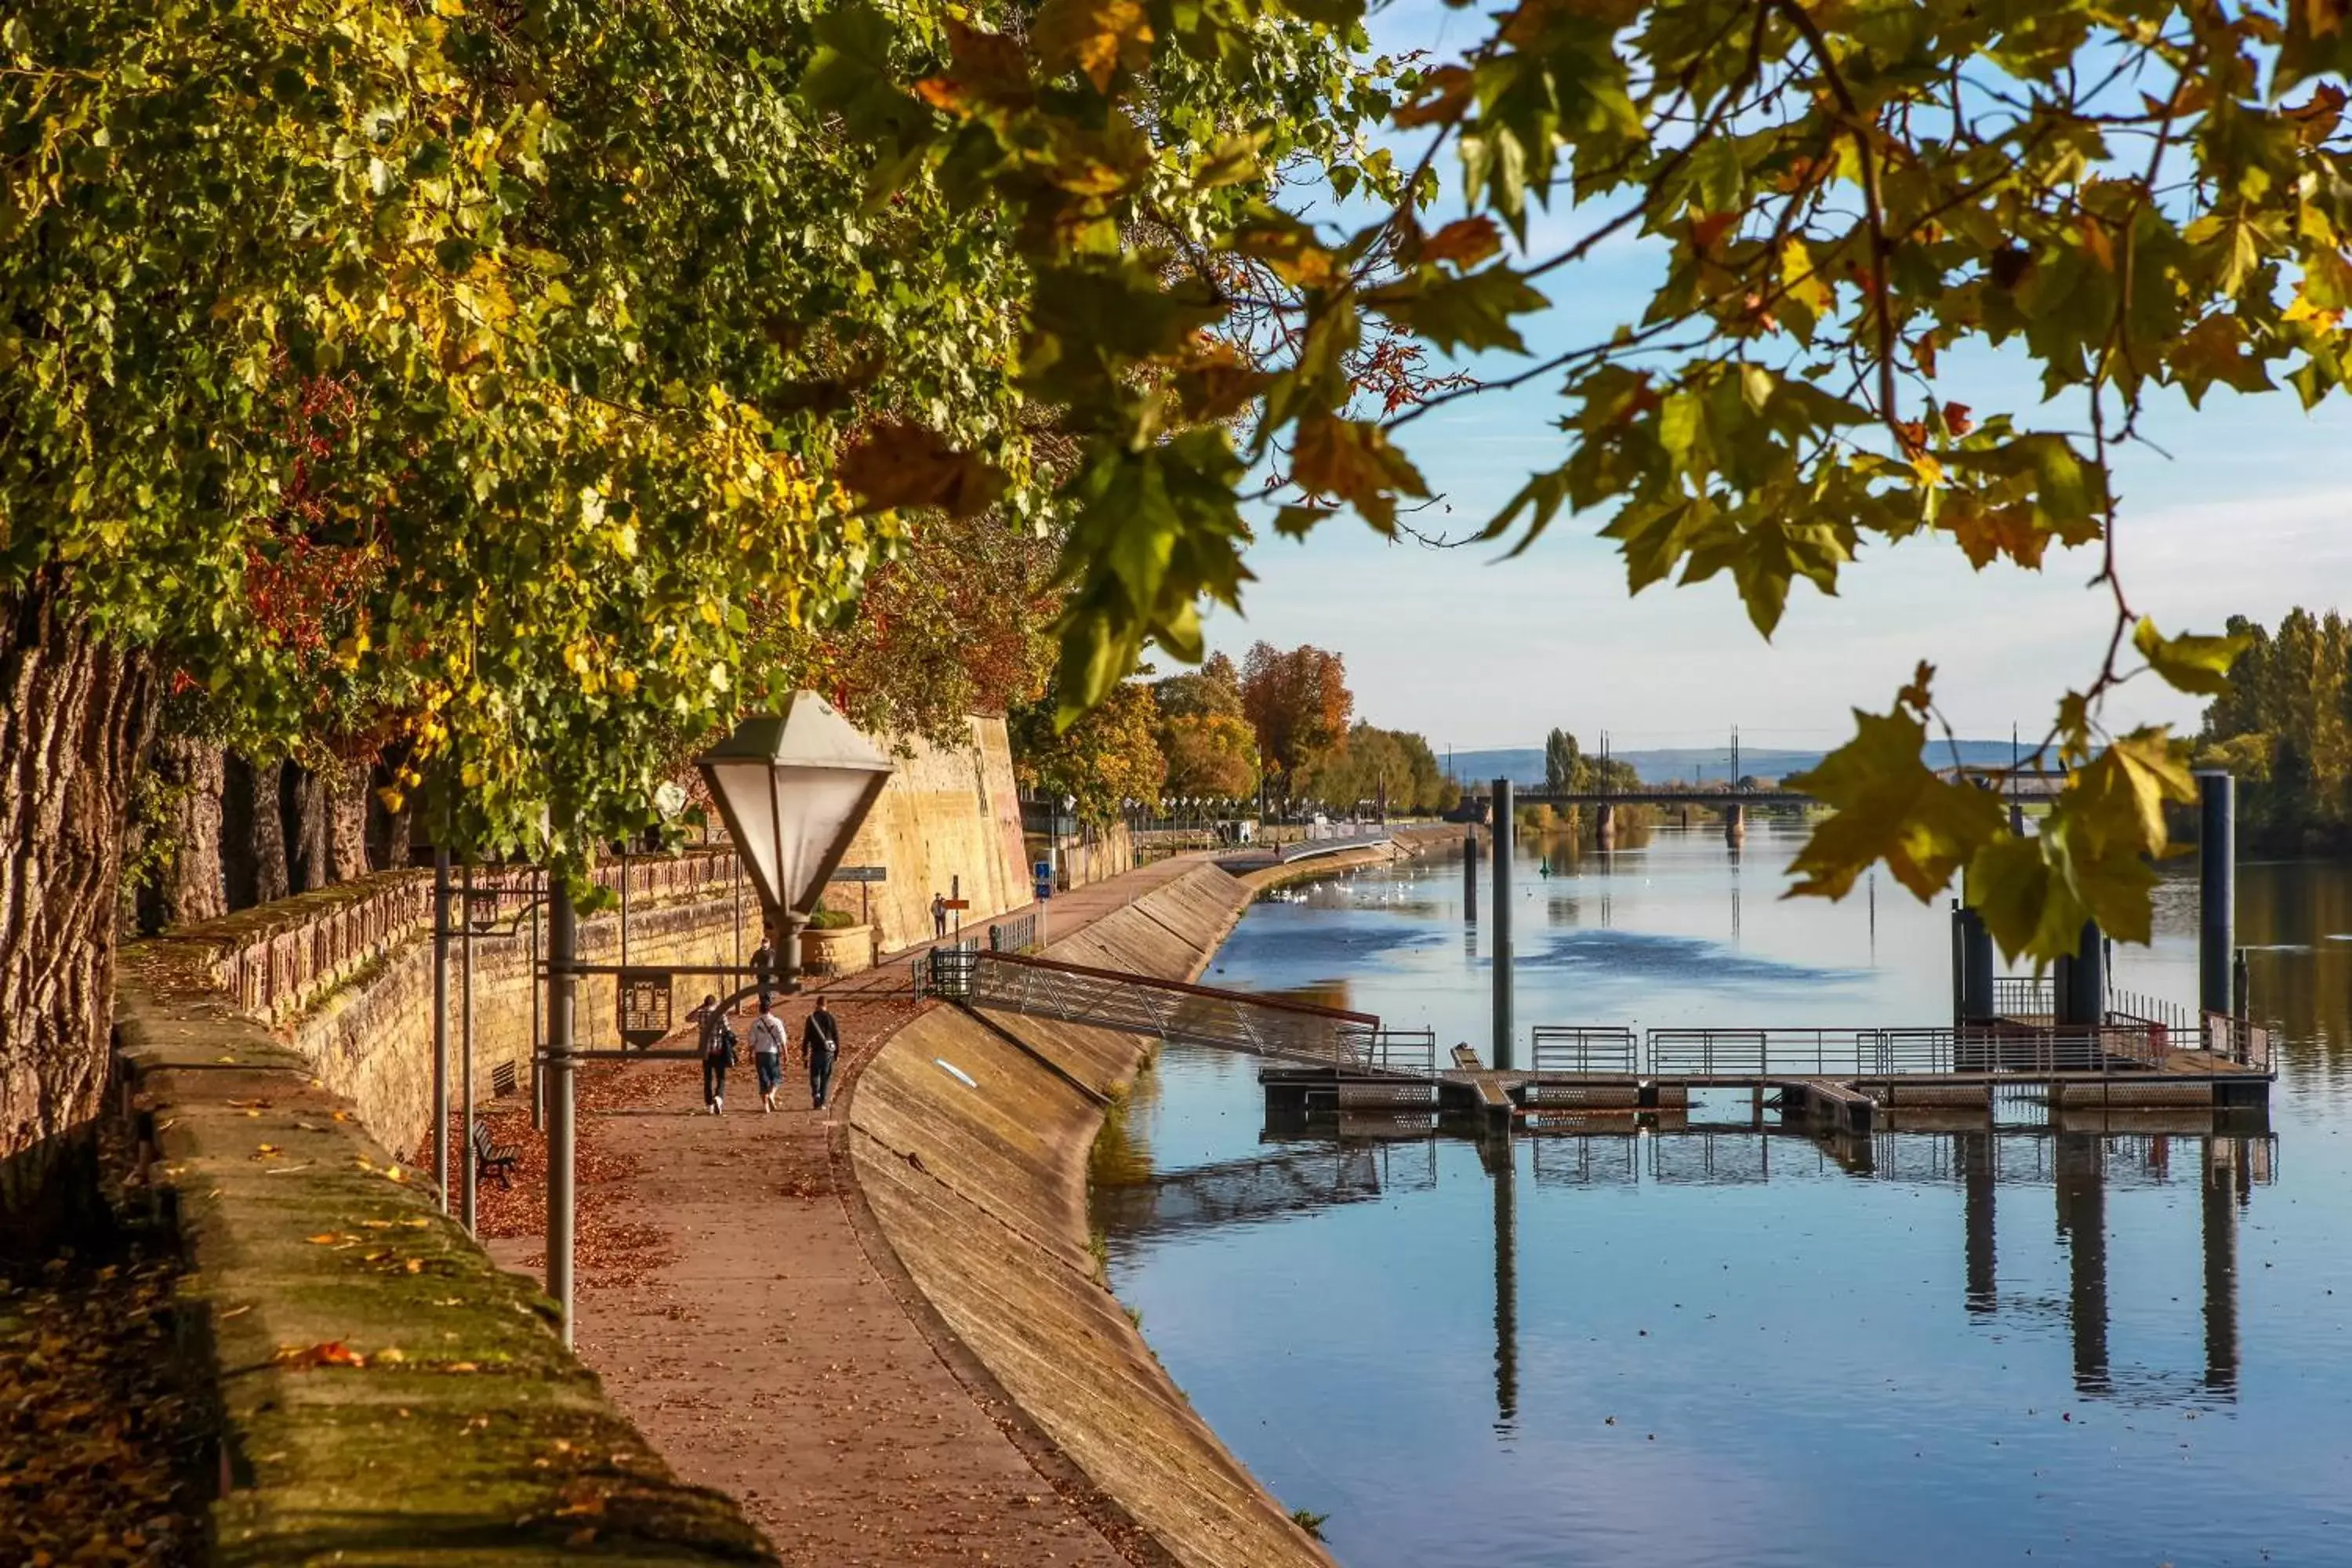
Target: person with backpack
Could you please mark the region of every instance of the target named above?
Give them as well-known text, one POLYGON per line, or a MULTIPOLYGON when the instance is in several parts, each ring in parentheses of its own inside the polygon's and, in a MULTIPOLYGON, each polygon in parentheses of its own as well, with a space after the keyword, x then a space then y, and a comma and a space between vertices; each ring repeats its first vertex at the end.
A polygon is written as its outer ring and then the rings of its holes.
POLYGON ((782 1055, 786 1044, 782 1025, 773 1015, 768 1003, 761 1002, 758 1017, 751 1026, 751 1037, 763 1113, 772 1112, 774 1108, 774 1096, 781 1083, 782 1055))
POLYGON ((706 998, 702 1057, 706 1104, 711 1115, 722 1113, 725 1072, 735 1063, 738 1041, 727 1016, 718 1010, 715 998, 706 998))
POLYGON ((807 1058, 813 1109, 824 1109, 828 1096, 830 1079, 840 1043, 838 1025, 820 996, 804 1026, 803 1044, 807 1058))

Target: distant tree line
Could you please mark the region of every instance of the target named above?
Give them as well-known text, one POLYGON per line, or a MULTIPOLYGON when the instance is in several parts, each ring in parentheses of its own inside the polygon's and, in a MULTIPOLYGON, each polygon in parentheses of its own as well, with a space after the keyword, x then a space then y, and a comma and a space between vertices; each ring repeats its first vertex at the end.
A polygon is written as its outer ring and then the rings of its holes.
POLYGON ((2199 762, 2229 767, 2241 782, 2241 832, 2249 842, 2263 847, 2352 850, 2352 627, 2334 610, 2318 616, 2298 606, 2272 630, 2244 617, 2231 617, 2228 629, 2247 642, 2204 714, 2199 762))
POLYGON ((1398 813, 1452 809, 1461 793, 1444 774, 1425 737, 1358 721, 1342 657, 1307 644, 1285 650, 1260 640, 1237 663, 1225 654, 1212 656, 1196 670, 1122 684, 1104 705, 1057 731, 1052 698, 1016 707, 1009 716, 1017 776, 1030 788, 1076 800, 1079 818, 1098 825, 1116 820, 1127 802, 1180 798, 1254 800, 1263 784, 1270 807, 1315 799, 1340 808, 1372 801, 1398 813))

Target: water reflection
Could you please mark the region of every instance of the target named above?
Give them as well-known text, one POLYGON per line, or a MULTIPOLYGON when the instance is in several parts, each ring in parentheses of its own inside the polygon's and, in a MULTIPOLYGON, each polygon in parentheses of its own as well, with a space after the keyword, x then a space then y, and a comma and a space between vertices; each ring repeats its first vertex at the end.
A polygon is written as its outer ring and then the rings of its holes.
MULTIPOLYGON (((1892 1537, 1918 1568, 1970 1568, 1990 1561, 2320 1563, 2342 1560, 2339 1457, 2352 1448, 2352 1360, 2325 1353, 2352 1325, 2352 868, 2253 863, 2240 868, 2240 936, 2252 952, 2254 1012, 2283 1026, 2282 1071, 2269 1128, 2192 1110, 2087 1113, 2005 1096, 1997 1107, 1891 1108, 1875 1137, 1817 1142, 1738 1094, 1647 1122, 1548 1111, 1503 1146, 1418 1115, 1356 1110, 1316 1123, 1271 1124, 1251 1065, 1172 1050, 1150 1122, 1153 1190, 1103 1195, 1110 1277, 1203 1415, 1286 1504, 1330 1513, 1335 1554, 1352 1568, 1401 1568, 1469 1555, 1486 1568, 1680 1568, 1697 1561, 1779 1568, 1884 1562, 1892 1537), (1833 1516, 1873 1520, 1867 1538, 1821 1529, 1833 1516)), ((1755 818, 1737 865, 1712 823, 1614 851, 1528 849, 1513 879, 1523 1025, 1901 1026, 1949 1014, 1948 913, 1864 885, 1842 904, 1778 899, 1791 831, 1755 818)), ((1331 881, 1252 911, 1218 959, 1224 986, 1297 990, 1451 1040, 1486 1038, 1492 955, 1463 917, 1464 868, 1448 858, 1331 881)), ((2154 948, 2117 947, 2118 986, 2183 1002, 2195 994, 2194 878, 2158 887, 2154 948)))
MULTIPOLYGON (((2011 1323, 2057 1326, 2071 1341, 2074 1392, 2084 1398, 2203 1406, 2234 1402, 2239 1382, 2238 1224, 2256 1184, 2269 1185, 2275 1140, 2266 1131, 2222 1131, 2229 1113, 2116 1113, 2139 1131, 2098 1126, 2110 1113, 2076 1119, 2092 1124, 1825 1137, 1769 1122, 1759 1105, 1748 1125, 1694 1125, 1685 1117, 1530 1119, 1526 1136, 1472 1138, 1492 1194, 1494 1431, 1508 1439, 1520 1421, 1517 1184, 1521 1160, 1538 1186, 1759 1185, 1774 1180, 1776 1149, 1782 1179, 1824 1177, 1958 1186, 1963 1314, 1987 1330, 2011 1323), (2195 1150, 2202 1287, 2203 1365, 2192 1372, 2115 1364, 2110 1346, 2107 1198, 2111 1185, 2137 1189, 2173 1184, 2178 1150, 2195 1150), (2048 1186, 2057 1237, 2067 1257, 2065 1297, 2002 1293, 1999 1258, 2000 1192, 2013 1211, 2026 1191, 2048 1186)), ((1208 1228, 1272 1223, 1436 1187, 1439 1144, 1449 1133, 1434 1113, 1349 1115, 1339 1138, 1297 1116, 1283 1116, 1264 1130, 1271 1147, 1259 1155, 1098 1184, 1093 1202, 1097 1225, 1119 1243, 1150 1242, 1208 1228)))

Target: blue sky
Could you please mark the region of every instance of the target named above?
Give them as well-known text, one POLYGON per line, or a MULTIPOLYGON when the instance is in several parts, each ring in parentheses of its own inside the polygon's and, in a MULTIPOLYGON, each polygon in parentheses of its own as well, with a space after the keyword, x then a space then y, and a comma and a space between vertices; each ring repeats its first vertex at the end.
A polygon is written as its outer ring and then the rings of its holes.
MULTIPOLYGON (((1843 738, 1853 705, 1883 710, 1919 658, 1936 662, 1946 710, 1964 733, 1990 737, 2045 727, 2056 697, 2091 676, 2103 651, 2111 602, 2084 585, 2097 567, 2095 551, 2053 552, 2039 575, 1999 564, 1979 574, 1948 542, 1931 537, 1864 551, 1832 599, 1800 583, 1772 644, 1755 634, 1727 580, 1627 596, 1622 561, 1589 517, 1561 519, 1527 554, 1507 563, 1487 545, 1448 551, 1384 542, 1353 521, 1333 520, 1303 544, 1265 534, 1251 551, 1243 616, 1221 611, 1208 624, 1211 647, 1238 655, 1253 641, 1312 642, 1345 656, 1361 716, 1461 748, 1534 744, 1555 724, 1590 737, 1607 727, 1621 749, 1717 743, 1735 721, 1749 745, 1810 747, 1843 738)), ((2216 630, 2232 612, 2272 620, 2294 605, 2333 606, 2352 581, 2352 414, 2340 397, 2307 416, 2291 392, 2248 397, 2216 389, 2200 412, 2162 393, 2141 427, 2171 458, 2135 447, 2119 459, 2119 558, 2133 603, 2168 630, 2216 630)), ((1562 460, 1556 382, 1459 401, 1408 426, 1399 437, 1445 503, 1416 521, 1457 534, 1485 522, 1532 472, 1562 460)), ((1637 314, 1657 271, 1649 247, 1629 240, 1603 246, 1578 272, 1545 279, 1554 308, 1526 331, 1538 358, 1594 339, 1637 314)), ((1937 392, 1977 411, 2036 416, 2038 382, 2014 355, 1950 356, 1937 392)), ((1402 0, 1373 18, 1381 47, 1462 46, 1481 20, 1429 0, 1402 0)), ((2195 721, 2198 704, 2141 679, 2110 702, 2110 722, 2195 721)), ((1565 212, 1531 224, 1530 247, 1543 254, 1583 225, 1565 212)), ((1507 374, 1515 361, 1491 358, 1481 367, 1507 374)))

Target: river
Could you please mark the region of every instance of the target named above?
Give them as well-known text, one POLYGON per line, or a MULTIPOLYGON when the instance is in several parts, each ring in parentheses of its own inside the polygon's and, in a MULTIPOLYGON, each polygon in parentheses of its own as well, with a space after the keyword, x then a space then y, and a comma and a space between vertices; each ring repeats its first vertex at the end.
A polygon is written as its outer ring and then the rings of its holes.
MULTIPOLYGON (((2352 867, 2242 864, 2238 939, 2250 949, 2255 1011, 2284 1026, 2281 1073, 2268 1121, 2118 1111, 2105 1133, 2050 1127, 2037 1106, 2005 1106, 1997 1132, 1887 1133, 1844 1150, 1752 1122, 1746 1092, 1707 1097, 1679 1128, 1598 1119, 1495 1144, 1376 1120, 1299 1135, 1268 1130, 1252 1060, 1171 1047, 1135 1089, 1120 1146, 1098 1151, 1096 1209, 1114 1287, 1192 1405, 1286 1507, 1310 1510, 1347 1566, 1601 1564, 2341 1563, 2352 1559, 2352 867)), ((1518 1020, 1528 1025, 1938 1024, 1949 1017, 1949 919, 1881 878, 1840 904, 1780 899, 1800 829, 1764 820, 1735 857, 1714 832, 1663 830, 1610 855, 1544 840, 1522 844, 1514 894, 1518 1020)), ((1253 906, 1203 981, 1342 1005, 1486 1048, 1491 969, 1464 916, 1461 860, 1442 858, 1307 883, 1253 906)), ((2116 984, 2188 1004, 2195 997, 2193 862, 2161 888, 2152 948, 2116 947, 2116 984)))

